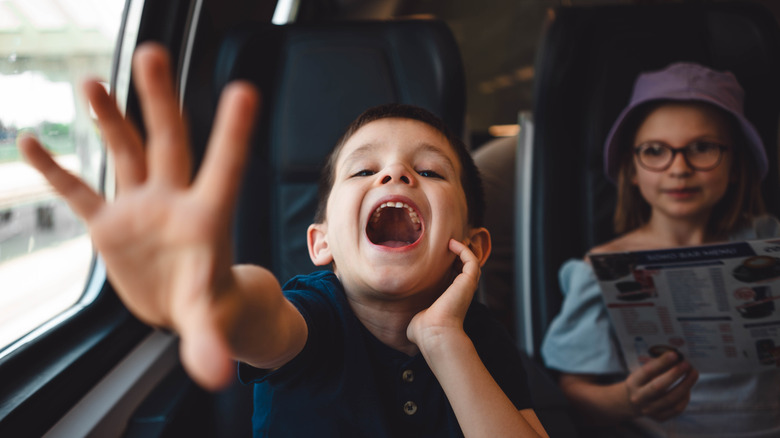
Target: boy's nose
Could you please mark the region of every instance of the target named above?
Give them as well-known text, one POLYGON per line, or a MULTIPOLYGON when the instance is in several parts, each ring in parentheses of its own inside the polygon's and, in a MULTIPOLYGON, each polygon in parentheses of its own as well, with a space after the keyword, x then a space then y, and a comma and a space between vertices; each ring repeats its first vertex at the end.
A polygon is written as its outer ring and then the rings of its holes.
POLYGON ((409 185, 413 183, 414 179, 413 175, 411 173, 407 168, 407 167, 401 164, 396 164, 387 167, 384 175, 381 179, 381 184, 386 184, 390 183, 394 181, 409 185))
MULTIPOLYGON (((404 175, 403 175, 399 177, 400 181, 406 184, 410 184, 410 181, 408 177, 404 175)), ((386 175, 382 180, 383 185, 384 184, 388 183, 393 179, 390 175, 386 175)))

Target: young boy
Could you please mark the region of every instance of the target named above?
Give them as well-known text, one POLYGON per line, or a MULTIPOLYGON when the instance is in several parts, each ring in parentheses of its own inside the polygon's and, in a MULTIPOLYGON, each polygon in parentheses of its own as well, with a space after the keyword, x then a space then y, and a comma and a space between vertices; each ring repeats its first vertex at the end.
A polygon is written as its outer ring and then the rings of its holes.
POLYGON ((216 389, 231 379, 231 357, 240 361, 239 374, 244 381, 255 382, 255 436, 547 436, 531 407, 517 350, 486 316, 485 309, 472 304, 480 269, 490 252, 490 234, 479 226, 479 179, 467 151, 437 120, 422 110, 394 105, 366 113, 352 125, 327 164, 319 214, 307 233, 310 256, 315 265, 332 265, 333 270, 294 278, 282 289, 272 273, 260 267, 232 265, 230 242, 231 213, 259 96, 245 83, 232 84, 223 93, 203 166, 192 183, 185 124, 180 117, 164 49, 146 44, 135 53, 134 72, 149 140, 145 148, 134 126, 122 117, 111 99, 97 82, 86 83, 85 90, 116 161, 118 192, 116 201, 109 204, 77 178, 60 169, 32 137, 19 139, 23 153, 87 223, 95 245, 106 263, 109 278, 128 308, 149 324, 171 328, 181 335, 181 360, 192 377, 204 387, 216 389))

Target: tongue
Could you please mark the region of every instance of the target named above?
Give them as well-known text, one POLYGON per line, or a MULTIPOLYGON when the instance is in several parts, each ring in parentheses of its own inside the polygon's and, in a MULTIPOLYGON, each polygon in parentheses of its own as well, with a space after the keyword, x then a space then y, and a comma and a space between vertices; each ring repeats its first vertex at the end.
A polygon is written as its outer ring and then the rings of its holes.
POLYGON ((380 243, 381 246, 391 247, 396 248, 406 246, 413 242, 399 241, 385 241, 380 243))

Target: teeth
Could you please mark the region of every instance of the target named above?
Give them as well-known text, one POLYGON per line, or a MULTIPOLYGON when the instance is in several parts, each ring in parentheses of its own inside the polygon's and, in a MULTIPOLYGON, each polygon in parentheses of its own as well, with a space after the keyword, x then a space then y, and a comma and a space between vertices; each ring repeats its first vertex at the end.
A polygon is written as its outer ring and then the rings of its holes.
POLYGON ((389 207, 392 208, 405 208, 409 215, 411 222, 416 224, 420 224, 420 220, 416 212, 407 204, 400 202, 388 202, 386 203, 382 203, 375 211, 372 216, 371 221, 375 223, 378 221, 382 210, 389 207))

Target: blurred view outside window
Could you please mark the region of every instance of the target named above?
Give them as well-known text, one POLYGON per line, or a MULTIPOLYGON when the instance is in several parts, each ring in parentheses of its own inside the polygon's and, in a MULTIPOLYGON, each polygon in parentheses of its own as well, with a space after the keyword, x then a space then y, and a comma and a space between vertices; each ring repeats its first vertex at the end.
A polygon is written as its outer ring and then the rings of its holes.
POLYGON ((90 76, 110 80, 112 60, 125 0, 0 0, 0 350, 77 303, 84 292, 93 259, 93 250, 84 226, 38 173, 23 161, 16 147, 17 134, 26 131, 34 132, 62 166, 80 175, 99 191, 104 157, 98 130, 80 90, 81 82, 90 76))

